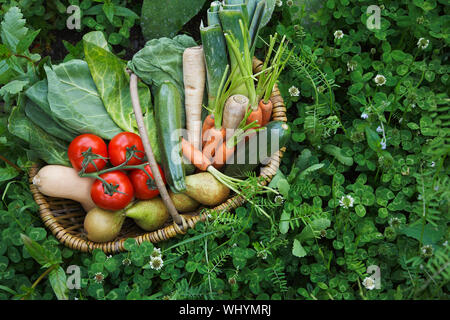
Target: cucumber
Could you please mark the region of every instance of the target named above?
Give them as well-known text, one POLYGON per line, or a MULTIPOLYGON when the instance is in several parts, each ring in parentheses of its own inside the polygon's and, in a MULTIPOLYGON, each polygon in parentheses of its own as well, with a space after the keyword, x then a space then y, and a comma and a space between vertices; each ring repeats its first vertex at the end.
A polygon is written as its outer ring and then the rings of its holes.
POLYGON ((182 118, 183 108, 180 94, 176 86, 171 81, 164 81, 158 90, 155 99, 155 119, 161 154, 161 159, 166 179, 173 192, 178 193, 186 191, 185 174, 185 168, 183 164, 183 159, 181 146, 182 122, 182 118), (173 136, 175 132, 178 132, 178 138, 173 136))
POLYGON ((252 172, 261 164, 266 164, 271 156, 272 155, 287 144, 289 140, 291 132, 290 127, 285 122, 279 121, 272 121, 265 126, 266 130, 260 131, 255 135, 254 135, 247 141, 243 140, 238 145, 232 159, 228 160, 223 172, 226 175, 237 178, 242 178, 246 177, 248 172, 252 172), (278 147, 276 144, 272 145, 272 141, 278 141, 278 147), (262 148, 266 148, 266 152, 264 152, 262 148))

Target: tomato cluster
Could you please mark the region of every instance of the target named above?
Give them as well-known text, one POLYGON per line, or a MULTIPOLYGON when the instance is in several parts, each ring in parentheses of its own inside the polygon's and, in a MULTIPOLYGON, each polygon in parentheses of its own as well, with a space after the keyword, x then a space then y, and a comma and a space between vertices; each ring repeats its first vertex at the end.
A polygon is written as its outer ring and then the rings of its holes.
MULTIPOLYGON (((87 176, 93 175, 97 178, 93 184, 91 190, 91 198, 98 207, 108 210, 119 210, 125 208, 135 198, 142 200, 147 200, 156 197, 159 193, 154 180, 153 174, 149 165, 144 166, 144 161, 145 153, 141 138, 137 134, 129 132, 123 132, 118 134, 107 144, 102 138, 92 134, 84 134, 77 137, 70 143, 68 150, 68 157, 74 169, 87 176), (142 168, 131 169, 125 166, 138 166, 142 164, 142 168), (111 165, 108 169, 108 160, 111 165)), ((160 173, 165 184, 165 176, 160 166, 159 169, 160 173)))

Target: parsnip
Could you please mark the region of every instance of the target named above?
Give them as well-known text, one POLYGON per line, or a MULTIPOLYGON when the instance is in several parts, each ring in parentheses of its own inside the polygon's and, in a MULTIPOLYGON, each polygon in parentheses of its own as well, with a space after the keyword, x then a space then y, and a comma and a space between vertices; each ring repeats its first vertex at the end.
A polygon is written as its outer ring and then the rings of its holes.
POLYGON ((188 132, 188 139, 196 148, 201 149, 201 131, 202 123, 201 119, 202 107, 206 78, 206 72, 203 48, 202 46, 197 46, 195 47, 188 48, 184 51, 183 58, 183 74, 185 90, 185 101, 186 123, 186 128, 188 132))
POLYGON ((231 130, 237 129, 240 123, 243 119, 245 115, 247 108, 249 104, 249 100, 246 96, 238 94, 239 95, 234 95, 228 98, 225 104, 222 123, 225 129, 233 129, 231 130))

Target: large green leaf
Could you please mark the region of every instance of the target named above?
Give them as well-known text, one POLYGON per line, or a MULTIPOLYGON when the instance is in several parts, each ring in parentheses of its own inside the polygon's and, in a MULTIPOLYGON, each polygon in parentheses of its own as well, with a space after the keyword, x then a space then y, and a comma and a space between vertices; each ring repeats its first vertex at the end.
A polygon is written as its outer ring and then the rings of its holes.
POLYGON ((85 61, 75 59, 54 67, 53 70, 47 66, 44 67, 47 75, 48 85, 48 100, 52 113, 62 122, 70 128, 80 133, 92 133, 109 140, 122 131, 113 121, 106 111, 90 73, 88 65, 85 61))
MULTIPOLYGON (((184 107, 183 60, 183 54, 186 48, 193 47, 197 45, 194 39, 186 35, 177 35, 172 39, 166 38, 154 39, 147 42, 144 48, 143 48, 133 56, 132 60, 128 62, 128 68, 134 72, 139 78, 152 87, 153 94, 157 93, 157 88, 165 81, 171 81, 178 89, 182 98, 182 104, 184 107)), ((182 116, 182 124, 184 128, 185 114, 183 111, 182 116)))
MULTIPOLYGON (((131 100, 129 75, 126 71, 127 66, 126 62, 117 57, 108 49, 106 39, 102 32, 90 32, 83 37, 83 41, 86 59, 94 81, 107 112, 117 125, 124 131, 138 133, 137 125, 131 100)), ((151 100, 151 96, 149 88, 144 83, 139 83, 139 98, 150 141, 156 159, 159 163, 160 156, 151 100)))
POLYGON ((25 106, 25 114, 33 123, 41 128, 49 134, 55 137, 57 137, 63 140, 70 142, 76 137, 76 135, 68 131, 63 128, 50 117, 41 110, 35 103, 28 99, 25 106))
POLYGON ((12 109, 11 113, 8 120, 8 129, 10 133, 28 142, 31 150, 36 154, 35 155, 49 164, 55 164, 68 166, 70 163, 67 156, 67 152, 68 144, 61 140, 50 135, 32 122, 25 116, 24 107, 26 98, 23 96, 19 97, 18 105, 12 109))
POLYGON ((149 40, 151 39, 163 37, 172 37, 193 17, 201 10, 206 0, 172 0, 168 1, 154 0, 144 0, 142 9, 141 26, 144 37, 149 40))
POLYGON ((54 115, 51 110, 50 105, 47 98, 48 94, 48 88, 47 79, 45 79, 37 82, 25 91, 26 96, 35 104, 39 107, 40 111, 44 113, 49 117, 61 127, 76 136, 77 132, 67 126, 54 115))

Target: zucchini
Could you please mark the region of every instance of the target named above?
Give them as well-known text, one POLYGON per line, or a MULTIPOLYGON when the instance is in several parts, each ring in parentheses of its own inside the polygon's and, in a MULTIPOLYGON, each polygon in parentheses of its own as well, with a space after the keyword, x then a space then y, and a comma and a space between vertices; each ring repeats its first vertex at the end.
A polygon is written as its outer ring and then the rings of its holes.
POLYGON ((155 99, 155 119, 161 154, 161 159, 166 179, 173 192, 178 193, 186 191, 185 174, 185 168, 183 164, 183 159, 181 146, 182 122, 182 118, 183 108, 179 91, 175 85, 169 81, 164 81, 158 89, 155 99), (178 138, 173 136, 176 131, 178 134, 178 138))
POLYGON ((223 172, 226 175, 237 178, 242 178, 246 177, 248 173, 254 171, 261 163, 266 164, 272 155, 287 144, 289 140, 291 132, 290 127, 285 122, 279 121, 272 121, 266 125, 265 130, 260 131, 249 139, 247 141, 243 140, 238 144, 232 159, 228 160, 223 172), (274 143, 272 146, 272 141, 278 141, 278 146, 274 143), (262 149, 266 147, 266 151, 262 149))

